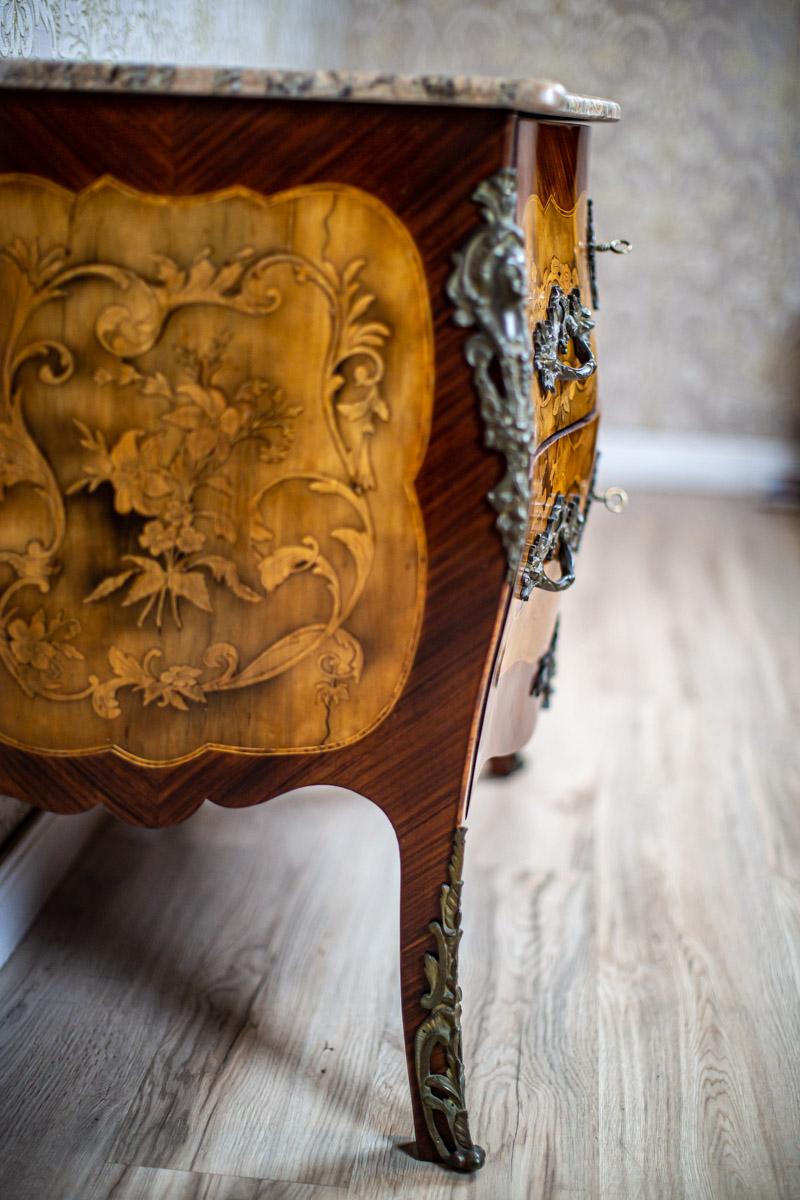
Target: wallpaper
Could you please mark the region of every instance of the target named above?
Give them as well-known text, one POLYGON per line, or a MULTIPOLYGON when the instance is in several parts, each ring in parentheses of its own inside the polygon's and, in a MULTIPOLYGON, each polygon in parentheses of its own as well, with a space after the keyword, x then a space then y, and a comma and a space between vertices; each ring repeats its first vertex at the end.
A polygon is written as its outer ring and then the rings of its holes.
POLYGON ((626 426, 784 435, 797 433, 800 378, 800 252, 797 216, 800 4, 793 0, 497 0, 493 4, 448 0, 1 0, 0 53, 7 54, 252 65, 358 67, 415 71, 435 70, 549 76, 574 89, 608 96, 623 102, 623 124, 596 130, 593 140, 592 188, 600 236, 629 238, 636 248, 628 259, 600 259, 602 309, 599 322, 606 420, 626 426))

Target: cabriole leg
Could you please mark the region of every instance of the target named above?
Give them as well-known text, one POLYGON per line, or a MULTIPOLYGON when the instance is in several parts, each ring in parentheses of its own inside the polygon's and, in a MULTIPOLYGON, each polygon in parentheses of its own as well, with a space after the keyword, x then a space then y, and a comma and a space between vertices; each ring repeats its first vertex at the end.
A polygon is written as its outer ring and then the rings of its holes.
POLYGON ((506 755, 496 756, 489 759, 489 771, 492 776, 499 777, 507 777, 522 768, 523 764, 522 756, 518 753, 512 753, 506 755))

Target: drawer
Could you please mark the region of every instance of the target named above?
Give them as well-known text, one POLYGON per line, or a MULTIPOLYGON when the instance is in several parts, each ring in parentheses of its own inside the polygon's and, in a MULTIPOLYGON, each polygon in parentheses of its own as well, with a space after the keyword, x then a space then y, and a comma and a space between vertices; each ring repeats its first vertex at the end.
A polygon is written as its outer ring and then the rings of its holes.
POLYGON ((587 214, 586 169, 588 129, 520 121, 517 148, 522 209, 520 218, 525 237, 529 296, 528 319, 538 367, 534 372, 534 408, 536 440, 539 445, 555 434, 587 416, 595 409, 597 391, 596 352, 590 303, 590 285, 585 241, 587 214), (570 378, 551 378, 546 363, 557 361, 557 370, 570 378), (564 336, 567 325, 578 333, 576 337, 564 336), (558 332, 565 340, 558 347, 558 332))
POLYGON ((526 548, 523 552, 521 566, 524 567, 527 550, 538 535, 544 532, 552 512, 555 498, 560 495, 568 498, 579 497, 583 510, 589 492, 596 451, 599 415, 595 414, 587 420, 565 431, 538 452, 534 462, 530 512, 526 548))
MULTIPOLYGON (((526 600, 521 597, 524 571, 531 552, 542 545, 536 537, 545 537, 559 502, 577 501, 582 515, 586 513, 595 457, 599 418, 595 415, 577 427, 567 430, 541 450, 535 459, 528 537, 505 621, 488 695, 480 743, 479 765, 492 757, 516 753, 531 738, 541 705, 547 702, 552 682, 552 655, 547 656, 553 644, 561 593, 539 586, 532 588, 526 600)), ((565 566, 557 552, 545 566, 546 577, 557 584, 565 566)))

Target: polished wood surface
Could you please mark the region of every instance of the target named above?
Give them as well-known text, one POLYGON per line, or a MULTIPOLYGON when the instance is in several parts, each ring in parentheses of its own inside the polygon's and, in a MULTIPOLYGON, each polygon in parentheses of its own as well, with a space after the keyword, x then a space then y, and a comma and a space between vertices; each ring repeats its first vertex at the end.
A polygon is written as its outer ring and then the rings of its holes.
POLYGON ((77 195, 32 175, 0 175, 0 310, 15 314, 0 352, 6 364, 0 408, 0 477, 10 488, 0 513, 0 739, 23 748, 64 754, 109 749, 149 765, 184 759, 209 746, 271 753, 330 750, 357 740, 379 725, 402 691, 416 650, 425 596, 425 535, 414 486, 430 429, 433 382, 433 335, 426 280, 414 243, 395 214, 367 193, 344 185, 308 185, 268 197, 240 188, 179 199, 139 193, 106 177, 77 195))
MULTIPOLYGON (((405 793, 427 795, 432 814, 443 803, 449 824, 465 797, 465 768, 505 571, 502 550, 485 497, 500 475, 500 461, 485 451, 470 369, 463 356, 463 333, 455 325, 443 292, 455 249, 476 224, 473 188, 506 161, 512 150, 513 120, 506 114, 287 103, 259 104, 230 100, 7 93, 0 123, 0 170, 39 174, 75 191, 108 174, 135 188, 174 196, 213 191, 236 184, 269 194, 300 184, 320 183, 358 186, 390 209, 408 230, 420 252, 435 312, 435 394, 430 446, 416 485, 426 533, 429 569, 424 619, 417 654, 403 696, 377 732, 336 754, 334 778, 390 810, 399 829, 409 820, 395 781, 405 779, 405 793), (471 611, 470 627, 452 622, 454 594, 471 611), (424 731, 431 744, 413 746, 412 730, 424 731), (280 155, 265 153, 268 146, 280 146, 280 155), (431 799, 440 787, 447 798, 431 799)), ((144 768, 104 753, 75 760, 34 758, 7 747, 0 758, 0 787, 10 793, 68 811, 101 802, 126 819, 159 826, 186 818, 207 797, 231 807, 256 803, 297 784, 333 778, 332 758, 263 760, 211 751, 180 767, 144 768)))
POLYGON ((563 598, 559 687, 518 775, 476 786, 469 822, 462 969, 471 1117, 488 1151, 487 1166, 467 1182, 404 1154, 410 1131, 402 1047, 395 1025, 398 863, 391 831, 375 808, 343 793, 311 791, 238 814, 207 806, 192 821, 158 835, 116 824, 100 837, 0 975, 0 1194, 7 1200, 410 1200, 677 1200, 790 1200, 800 1193, 797 1131, 800 1126, 800 867, 797 595, 800 590, 800 531, 796 517, 726 500, 635 496, 623 521, 595 510, 579 559, 579 585, 563 598))
MULTIPOLYGON (((301 180, 357 183, 397 213, 419 247, 436 313, 436 394, 431 446, 417 484, 430 556, 430 577, 420 647, 403 698, 379 731, 381 750, 376 754, 368 737, 359 753, 337 754, 335 780, 370 795, 390 811, 398 804, 384 760, 411 781, 408 732, 426 723, 435 745, 445 740, 454 753, 447 775, 463 812, 471 768, 464 771, 488 667, 502 585, 502 559, 483 497, 497 477, 497 463, 480 448, 482 438, 461 339, 441 298, 453 251, 476 220, 470 194, 477 182, 516 156, 521 194, 573 210, 585 187, 587 129, 515 119, 492 113, 441 113, 318 106, 290 104, 254 105, 233 100, 192 100, 48 94, 10 99, 0 129, 0 168, 44 174, 70 189, 85 187, 101 173, 112 173, 124 183, 179 196, 238 184, 275 191, 301 180), (468 605, 473 629, 452 621, 452 595, 468 605), (281 145, 281 156, 266 162, 256 149, 272 140, 281 145), (472 548, 469 559, 458 551, 465 542, 472 548), (457 528, 450 516, 454 510, 462 514, 457 528), (414 188, 404 184, 413 170, 414 188), (448 160, 453 174, 442 174, 448 160), (446 687, 447 703, 437 697, 446 687)), ((205 797, 234 806, 258 802, 299 782, 331 779, 327 764, 283 759, 265 768, 261 761, 206 752, 193 767, 144 769, 101 755, 88 756, 79 763, 34 759, 7 749, 0 761, 0 786, 36 803, 48 774, 63 783, 48 800, 64 812, 101 801, 127 819, 156 825, 186 818, 205 797)), ((547 230, 528 226, 531 261, 547 241, 547 230)), ((549 498, 534 489, 534 514, 549 498)), ((585 269, 576 248, 575 261, 582 281, 585 269)))

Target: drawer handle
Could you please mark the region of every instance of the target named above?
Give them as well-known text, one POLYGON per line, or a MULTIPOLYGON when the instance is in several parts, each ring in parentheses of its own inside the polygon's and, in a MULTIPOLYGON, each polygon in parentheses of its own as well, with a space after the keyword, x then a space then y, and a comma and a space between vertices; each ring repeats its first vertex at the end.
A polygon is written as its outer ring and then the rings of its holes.
POLYGON ((536 536, 530 548, 521 574, 519 596, 520 600, 527 601, 536 588, 552 592, 563 592, 575 582, 575 552, 578 546, 584 521, 577 496, 567 500, 563 494, 557 494, 545 530, 536 536), (552 579, 545 571, 546 564, 557 558, 562 572, 558 579, 552 579))
POLYGON ((552 285, 546 316, 537 323, 534 332, 534 365, 542 391, 546 393, 554 392, 558 383, 564 381, 585 381, 596 371, 596 364, 589 337, 594 324, 590 310, 583 305, 578 286, 566 294, 557 283, 552 285), (580 365, 574 366, 559 356, 567 353, 570 341, 573 343, 575 355, 580 365))

